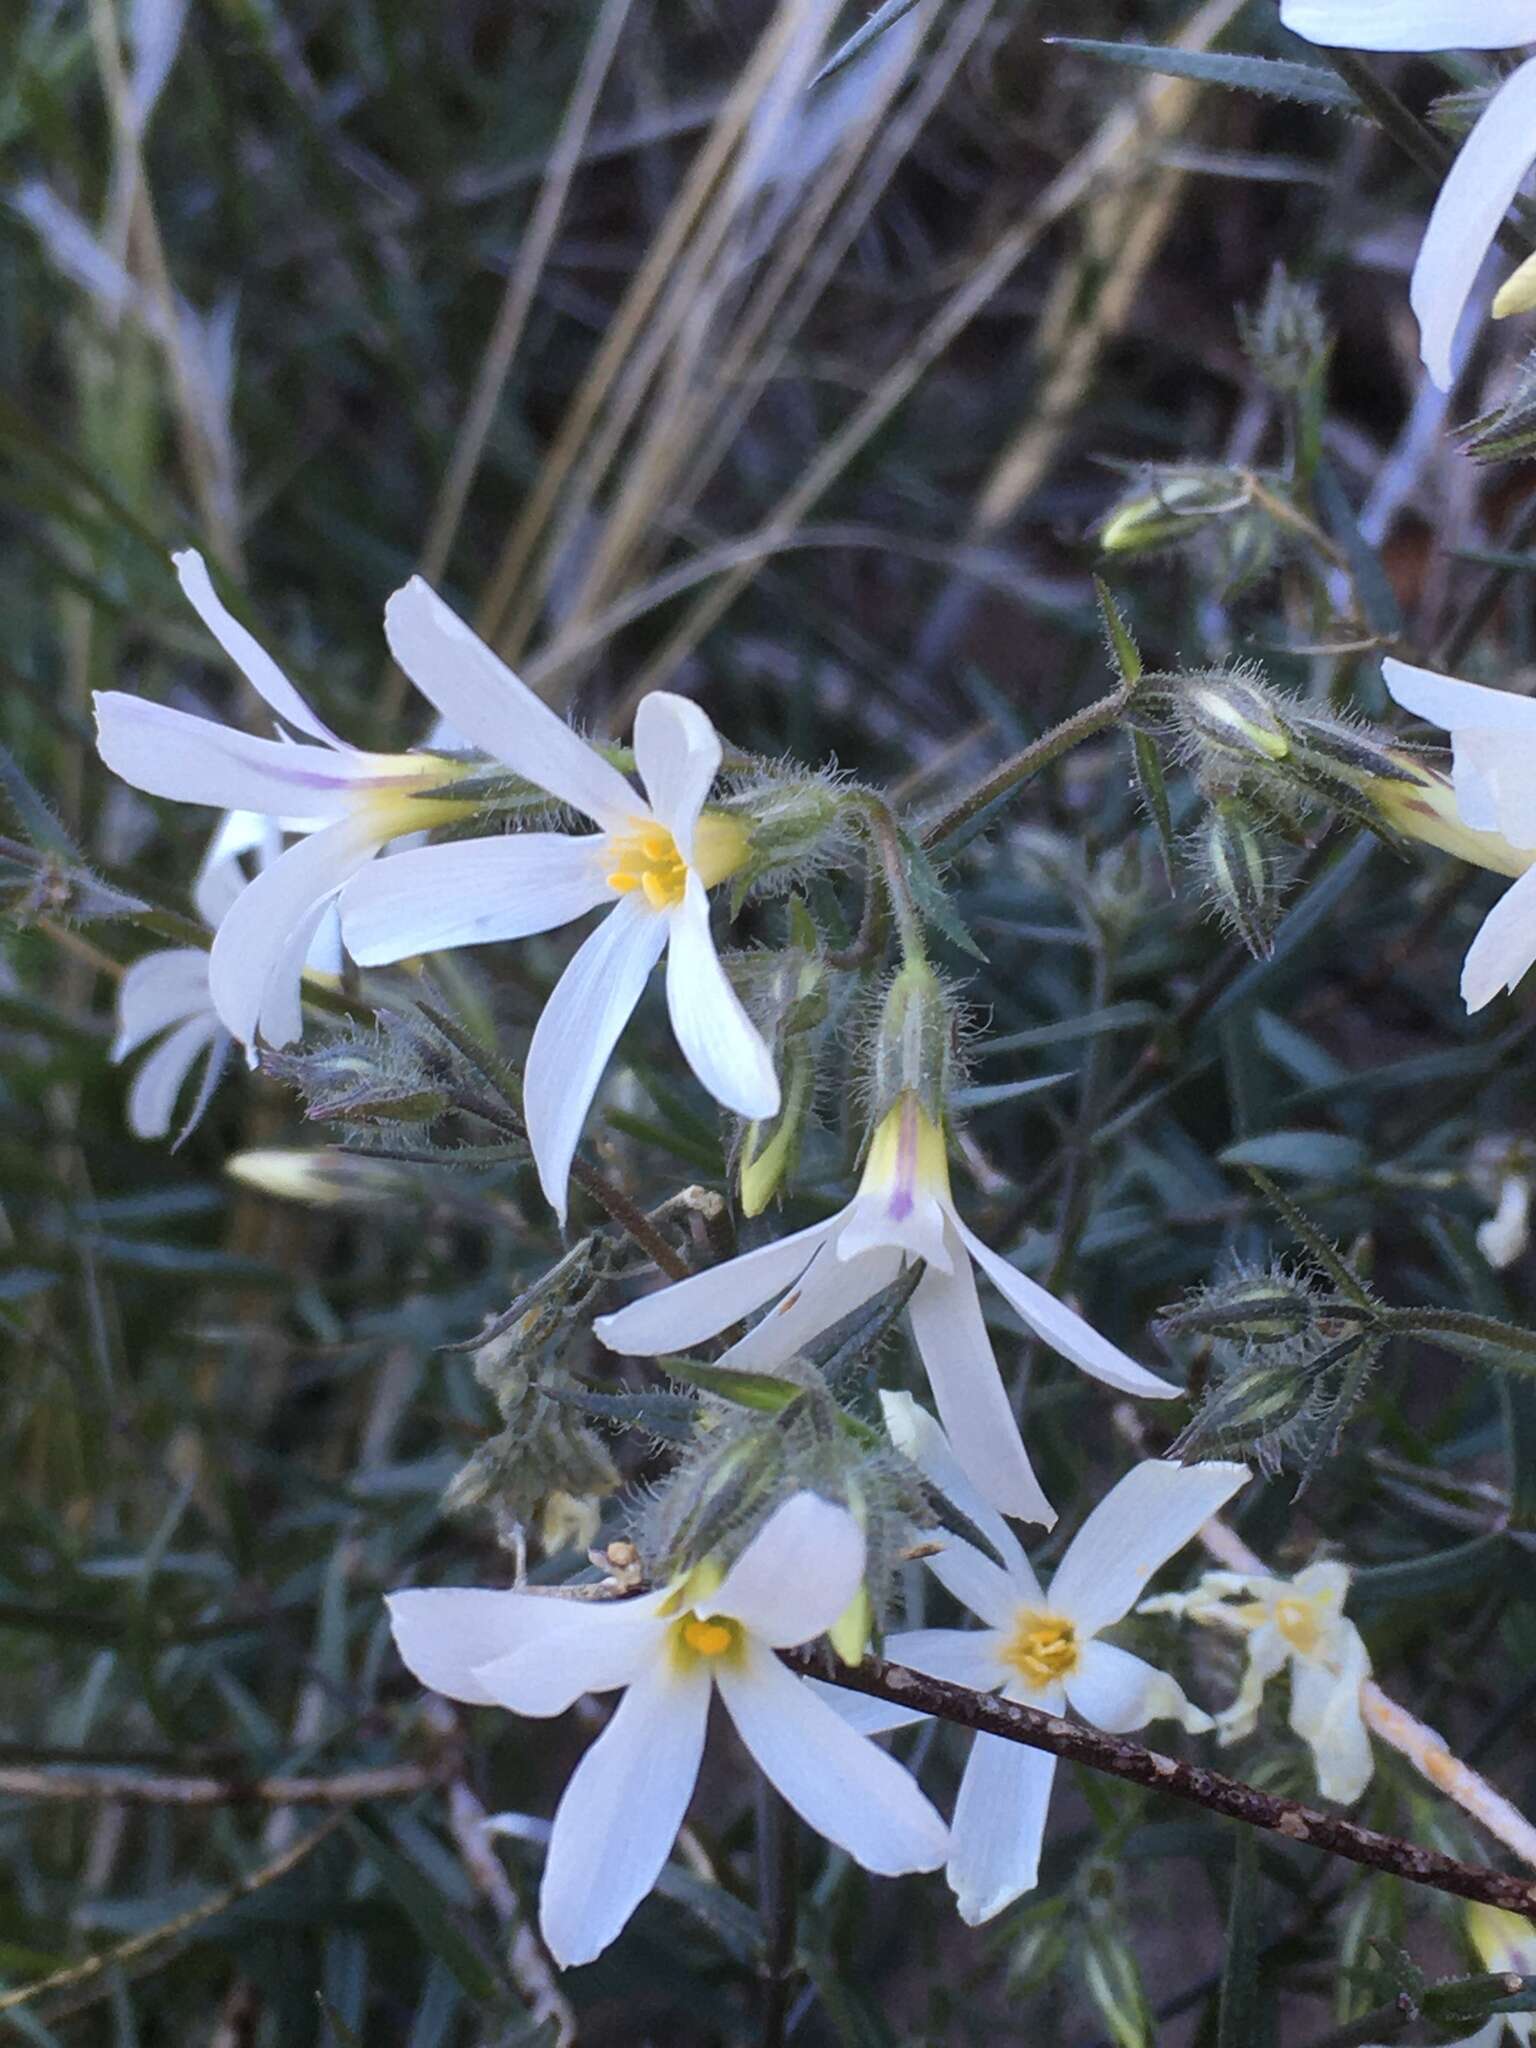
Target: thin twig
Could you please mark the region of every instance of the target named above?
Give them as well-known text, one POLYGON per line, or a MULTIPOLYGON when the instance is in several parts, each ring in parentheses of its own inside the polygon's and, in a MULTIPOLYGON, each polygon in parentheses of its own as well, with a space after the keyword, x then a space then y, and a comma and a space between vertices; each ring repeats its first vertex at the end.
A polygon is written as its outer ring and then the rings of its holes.
POLYGON ((881 1659, 867 1659, 853 1670, 814 1650, 780 1652, 791 1669, 860 1693, 1061 1757, 1114 1777, 1160 1791, 1228 1817, 1415 1883, 1536 1919, 1536 1881, 1484 1866, 1476 1866, 1262 1790, 1205 1766, 1171 1758, 1119 1736, 1082 1726, 996 1695, 977 1692, 881 1659))
POLYGON ((185 1807, 250 1804, 339 1806, 414 1795, 442 1779, 442 1766, 411 1765, 375 1768, 337 1774, 254 1778, 153 1774, 136 1770, 101 1767, 64 1769, 7 1767, 0 1770, 0 1797, 73 1802, 102 1800, 185 1807))

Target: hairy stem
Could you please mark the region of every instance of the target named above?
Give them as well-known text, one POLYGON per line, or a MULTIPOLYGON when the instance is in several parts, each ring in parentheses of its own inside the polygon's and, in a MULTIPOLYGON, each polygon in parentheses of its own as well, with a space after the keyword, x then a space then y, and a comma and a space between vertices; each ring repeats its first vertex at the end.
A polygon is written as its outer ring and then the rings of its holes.
POLYGON ((1122 686, 1059 723, 1056 727, 1008 759, 925 829, 922 842, 929 847, 941 846, 992 805, 1012 793, 1065 753, 1114 724, 1131 702, 1132 691, 1122 686))

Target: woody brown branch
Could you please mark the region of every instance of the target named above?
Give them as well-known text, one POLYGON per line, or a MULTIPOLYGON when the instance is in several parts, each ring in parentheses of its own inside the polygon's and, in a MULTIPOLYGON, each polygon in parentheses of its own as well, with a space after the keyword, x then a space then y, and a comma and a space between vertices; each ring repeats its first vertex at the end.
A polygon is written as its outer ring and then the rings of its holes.
POLYGON ((1222 1815, 1415 1883, 1536 1918, 1536 1881, 1487 1867, 1471 1865, 1288 1799, 1277 1797, 1205 1766, 1173 1759, 1119 1736, 1106 1734, 991 1694, 975 1692, 874 1657, 850 1670, 822 1652, 803 1649, 779 1653, 793 1671, 1042 1751, 1126 1781, 1159 1790, 1222 1815))

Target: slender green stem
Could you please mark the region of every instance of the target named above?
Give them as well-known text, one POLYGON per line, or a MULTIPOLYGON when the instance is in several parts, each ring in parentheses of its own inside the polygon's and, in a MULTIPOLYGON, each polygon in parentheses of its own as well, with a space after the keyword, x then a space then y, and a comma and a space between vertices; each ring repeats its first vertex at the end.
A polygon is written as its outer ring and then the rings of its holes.
POLYGON ((870 838, 879 855, 886 890, 896 922, 899 941, 904 959, 920 962, 926 958, 922 920, 913 897, 901 845, 900 828, 895 816, 882 798, 870 794, 860 797, 860 806, 870 838))
POLYGON ((939 846, 953 837, 981 813, 1019 788, 1068 751, 1115 723, 1130 703, 1133 691, 1122 686, 1059 723, 1056 727, 1008 759, 925 829, 922 842, 928 847, 939 846))
MULTIPOLYGON (((1470 1312, 1443 1308, 1385 1308, 1378 1313, 1378 1325, 1388 1335, 1421 1336, 1432 1341, 1439 1337, 1485 1345, 1501 1354, 1497 1362, 1502 1369, 1536 1375, 1536 1331, 1470 1312)), ((1452 1343, 1451 1348, 1461 1350, 1462 1343, 1452 1343)))
MULTIPOLYGON (((1501 564, 1489 570, 1443 637, 1433 657, 1435 667, 1450 671, 1456 669, 1496 610, 1512 571, 1508 564, 1501 564)), ((1502 553, 1519 556, 1536 540, 1536 495, 1532 496, 1517 516, 1509 533, 1498 545, 1502 553)))
POLYGON ((798 1887, 796 1818, 774 1787, 758 1773, 758 1876, 760 1917, 764 1931, 761 2048, 783 2048, 795 1970, 798 1887))

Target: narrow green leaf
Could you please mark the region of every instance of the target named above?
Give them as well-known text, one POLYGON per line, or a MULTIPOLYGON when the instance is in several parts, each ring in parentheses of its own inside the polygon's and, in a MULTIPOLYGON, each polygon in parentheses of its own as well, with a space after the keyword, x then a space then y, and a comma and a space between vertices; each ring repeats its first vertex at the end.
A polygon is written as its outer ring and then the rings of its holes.
POLYGON ((1226 1951, 1219 1997, 1216 2048, 1260 2048, 1262 2011, 1259 1994, 1259 1969, 1261 1889, 1254 1831, 1246 1826, 1238 1826, 1226 1927, 1226 1951))
POLYGON ((1180 50, 1161 45, 1147 45, 1065 37, 1048 37, 1048 43, 1081 51, 1117 65, 1341 111, 1353 111, 1356 103, 1349 89, 1331 72, 1306 63, 1235 54, 1180 50))

